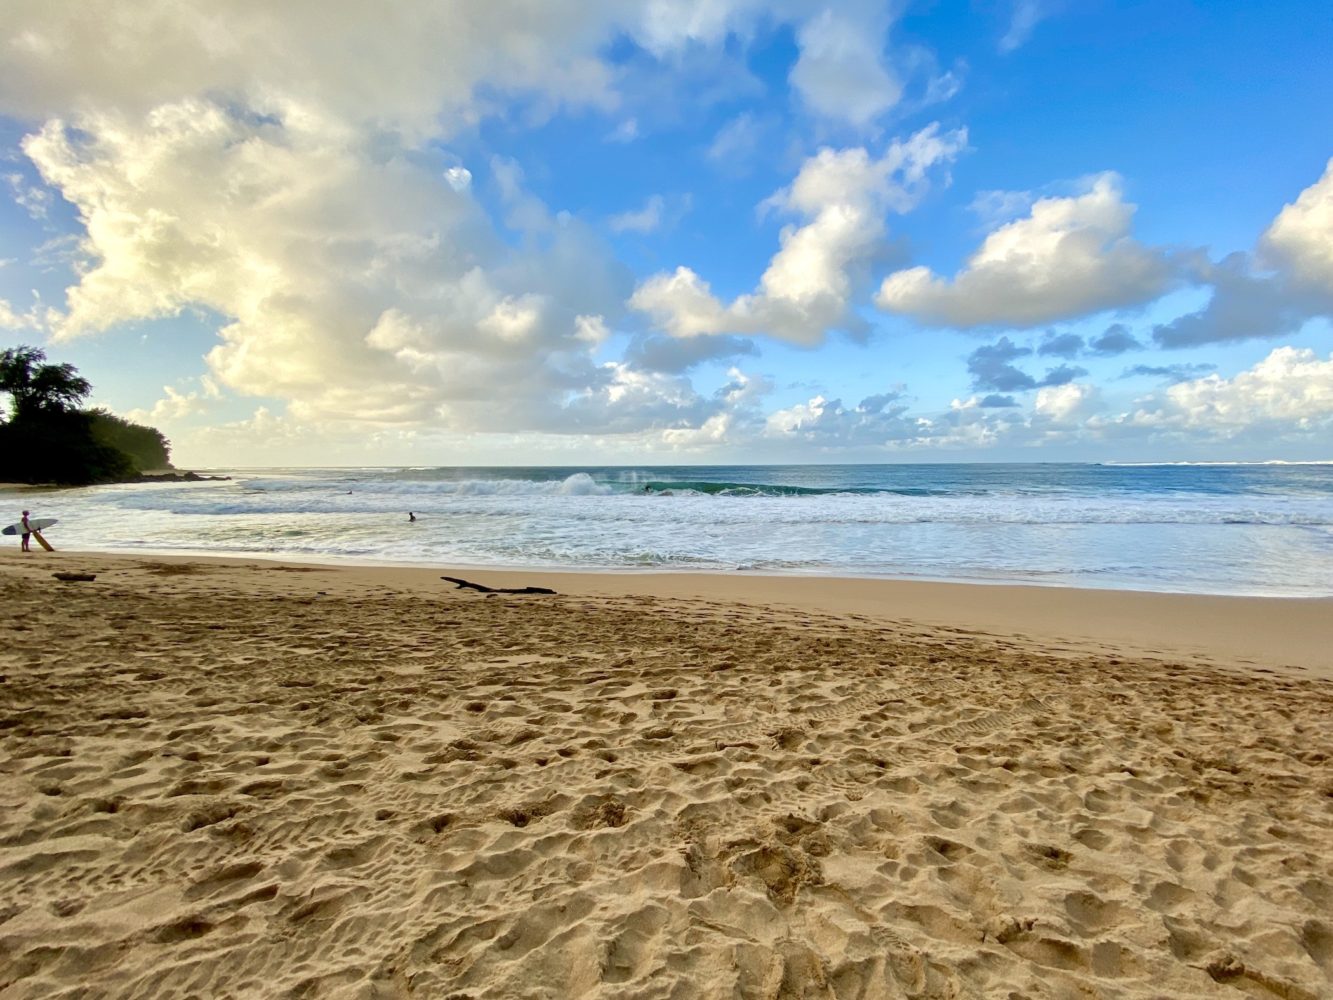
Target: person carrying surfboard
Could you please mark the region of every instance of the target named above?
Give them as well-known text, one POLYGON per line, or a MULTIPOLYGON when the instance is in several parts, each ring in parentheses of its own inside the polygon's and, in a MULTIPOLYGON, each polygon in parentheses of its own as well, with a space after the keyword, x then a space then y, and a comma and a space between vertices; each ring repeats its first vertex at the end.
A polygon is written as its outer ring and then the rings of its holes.
POLYGON ((30 541, 34 538, 47 551, 54 551, 53 547, 46 540, 41 531, 57 523, 57 518, 32 518, 29 511, 23 511, 20 521, 4 527, 0 531, 0 535, 11 536, 17 535, 21 537, 21 551, 26 552, 30 551, 30 541))

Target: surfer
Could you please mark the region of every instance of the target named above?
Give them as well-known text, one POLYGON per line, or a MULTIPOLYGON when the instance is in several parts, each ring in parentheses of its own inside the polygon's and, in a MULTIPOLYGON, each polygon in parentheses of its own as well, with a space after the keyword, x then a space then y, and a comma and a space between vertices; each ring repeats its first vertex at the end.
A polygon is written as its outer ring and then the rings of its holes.
POLYGON ((21 523, 22 527, 21 542, 21 551, 26 552, 30 551, 31 526, 29 522, 29 511, 25 510, 22 513, 21 523))
POLYGON ((413 512, 409 511, 409 521, 414 523, 417 519, 413 512))

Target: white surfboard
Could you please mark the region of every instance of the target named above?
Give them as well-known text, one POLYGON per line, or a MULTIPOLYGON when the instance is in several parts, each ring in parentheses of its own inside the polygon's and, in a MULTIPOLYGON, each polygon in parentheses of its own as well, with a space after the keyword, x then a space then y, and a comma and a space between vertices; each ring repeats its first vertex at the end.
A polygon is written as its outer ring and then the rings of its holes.
MULTIPOLYGON (((39 531, 47 528, 57 523, 57 519, 53 518, 28 518, 29 530, 34 530, 39 531)), ((8 526, 0 530, 0 534, 7 535, 18 535, 24 533, 25 529, 21 521, 8 526)))

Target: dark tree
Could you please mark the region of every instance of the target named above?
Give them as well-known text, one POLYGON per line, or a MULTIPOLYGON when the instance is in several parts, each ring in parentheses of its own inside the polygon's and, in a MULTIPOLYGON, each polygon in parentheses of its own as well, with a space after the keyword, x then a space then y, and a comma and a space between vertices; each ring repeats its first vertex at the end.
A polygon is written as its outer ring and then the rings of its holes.
POLYGON ((157 430, 127 422, 103 410, 84 411, 77 408, 93 387, 71 364, 47 364, 44 350, 23 345, 0 351, 0 391, 10 395, 10 420, 0 422, 0 481, 75 485, 126 480, 145 469, 168 467, 168 443, 157 430))
POLYGON ((102 408, 95 408, 88 412, 94 438, 100 443, 117 449, 127 454, 138 472, 170 469, 170 444, 160 431, 154 428, 134 423, 117 416, 102 408))
POLYGON ((0 391, 9 393, 11 398, 11 419, 15 421, 36 417, 42 414, 63 413, 72 410, 90 393, 92 385, 78 374, 71 364, 47 364, 45 352, 40 349, 24 345, 0 352, 0 391))

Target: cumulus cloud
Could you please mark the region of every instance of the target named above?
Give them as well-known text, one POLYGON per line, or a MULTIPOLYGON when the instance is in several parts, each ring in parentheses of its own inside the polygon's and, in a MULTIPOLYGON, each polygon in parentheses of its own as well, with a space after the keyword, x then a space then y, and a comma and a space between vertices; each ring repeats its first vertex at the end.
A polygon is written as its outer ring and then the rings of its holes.
POLYGON ((307 419, 353 416, 376 422, 437 421, 504 427, 543 426, 542 412, 576 393, 601 393, 611 377, 591 360, 599 327, 620 313, 630 279, 584 225, 554 216, 523 191, 521 174, 508 163, 495 163, 512 224, 529 226, 531 239, 515 250, 502 241, 470 192, 442 182, 440 172, 414 158, 390 157, 302 122, 257 121, 202 100, 160 107, 139 128, 123 119, 90 132, 51 122, 24 144, 29 155, 86 219, 85 249, 95 263, 68 293, 68 310, 55 332, 63 340, 128 320, 170 315, 199 304, 230 318, 208 360, 219 380, 237 392, 287 399, 307 419), (501 401, 483 408, 477 401, 488 396, 501 401))
POLYGON ((946 412, 914 415, 899 397, 877 414, 818 395, 808 401, 769 414, 763 430, 764 439, 803 440, 830 452, 989 449, 999 446, 1024 447, 1058 443, 1092 447, 1102 443, 1178 441, 1197 445, 1225 442, 1250 444, 1270 456, 1279 442, 1321 445, 1333 428, 1333 355, 1323 359, 1310 349, 1278 348, 1255 366, 1228 379, 1215 374, 1180 381, 1139 398, 1131 409, 1113 411, 1096 386, 1076 381, 1039 388, 1027 409, 1005 394, 976 395, 953 401, 946 412))
MULTIPOLYGON (((376 123, 422 136, 465 125, 487 111, 481 91, 572 105, 615 106, 613 74, 597 53, 612 32, 622 28, 633 35, 645 33, 644 8, 627 10, 623 19, 607 4, 558 0, 536 5, 497 2, 475 7, 410 0, 396 4, 392 18, 365 4, 300 0, 278 5, 248 5, 231 17, 203 0, 125 6, 109 0, 50 0, 8 11, 4 57, 0 59, 0 107, 25 118, 63 116, 80 107, 115 108, 134 118, 189 95, 218 94, 263 114, 282 113, 293 101, 343 122, 376 123), (392 72, 346 72, 349 53, 392 72)), ((687 42, 685 25, 674 32, 655 33, 664 49, 687 42)))
POLYGON ((927 189, 930 168, 950 162, 966 148, 966 131, 943 132, 937 122, 904 140, 895 140, 880 157, 873 157, 865 148, 823 149, 805 162, 792 185, 769 198, 765 206, 804 218, 802 226, 785 226, 780 235, 781 248, 771 260, 755 291, 724 305, 713 293, 708 283, 687 266, 652 276, 637 288, 629 304, 649 315, 660 328, 678 337, 724 333, 767 334, 802 345, 818 344, 829 329, 856 323, 848 310, 858 289, 866 283, 868 264, 883 247, 886 212, 909 210, 927 189))
MULTIPOLYGON (((35 123, 23 147, 49 189, 72 203, 82 226, 74 281, 51 327, 57 340, 89 335, 129 321, 163 318, 201 307, 224 317, 208 368, 228 390, 286 401, 288 419, 506 430, 603 427, 608 433, 705 423, 723 403, 696 393, 670 369, 690 366, 687 350, 672 359, 646 345, 627 363, 594 358, 623 314, 632 282, 593 230, 531 195, 517 163, 500 158, 464 166, 448 148, 452 137, 494 115, 527 124, 569 107, 607 115, 614 139, 633 139, 640 127, 621 88, 627 78, 606 52, 626 43, 669 75, 702 50, 718 53, 776 24, 792 28, 799 49, 792 88, 809 110, 840 122, 866 122, 895 99, 884 46, 890 19, 879 3, 842 4, 833 12, 746 0, 643 0, 639 3, 497 0, 482 7, 403 0, 390 17, 362 3, 299 0, 232 13, 198 0, 142 5, 51 0, 9 10, 0 50, 0 112, 35 123), (473 187, 500 192, 499 218, 490 218, 473 187), (865 90, 849 108, 834 99, 854 82, 865 90), (356 51, 365 71, 347 72, 348 51, 356 51)), ((863 220, 797 209, 809 224, 786 233, 775 277, 799 276, 799 258, 810 260, 842 296, 875 228, 863 220)), ((831 310, 799 288, 759 296, 774 306, 749 326, 808 330, 831 310)), ((669 207, 650 202, 617 221, 625 231, 649 231, 669 207)), ((15 188, 30 208, 40 208, 45 188, 15 188)), ((892 168, 906 187, 914 153, 892 168)), ((33 322, 6 305, 6 322, 33 322)), ((168 397, 163 412, 187 406, 168 397)))
POLYGON ((1316 433, 1333 426, 1333 356, 1322 360, 1313 350, 1280 346, 1252 368, 1227 380, 1215 374, 1173 385, 1159 395, 1145 400, 1124 422, 1142 429, 1189 431, 1205 436, 1227 438, 1240 434, 1266 431, 1316 433))
POLYGON ((1099 409, 1101 405, 1100 391, 1091 384, 1068 381, 1041 387, 1036 396, 1034 406, 1035 415, 1052 424, 1068 424, 1076 422, 1099 409))
POLYGON ((1295 202, 1285 206, 1259 240, 1256 254, 1234 253, 1217 263, 1206 263, 1199 268, 1199 282, 1212 286, 1212 296, 1203 308, 1155 327, 1152 337, 1161 347, 1182 348, 1212 343, 1276 337, 1295 333, 1313 316, 1333 316, 1333 160, 1329 161, 1320 179, 1300 193, 1295 202))
POLYGON ((765 377, 748 375, 736 368, 728 370, 728 381, 713 394, 713 400, 718 409, 697 427, 669 428, 660 433, 661 442, 674 451, 706 451, 721 445, 744 441, 752 442, 760 436, 765 424, 760 407, 761 399, 773 389, 773 382, 765 377))
POLYGON ((200 389, 184 391, 172 386, 163 386, 164 396, 147 409, 134 409, 125 414, 130 421, 157 427, 171 424, 206 411, 210 401, 220 398, 222 392, 213 380, 205 376, 200 381, 200 389))
POLYGON ((930 325, 966 328, 984 326, 1028 327, 1152 301, 1169 289, 1178 274, 1169 252, 1145 246, 1129 235, 1135 206, 1123 202, 1118 175, 1106 172, 1088 180, 1083 194, 1039 199, 1027 216, 994 229, 951 282, 920 266, 896 272, 883 281, 876 302, 884 310, 907 315, 930 325))
POLYGON ((15 330, 42 330, 43 324, 40 308, 35 305, 25 312, 18 311, 8 300, 0 299, 0 329, 15 330))
POLYGON ((870 396, 854 407, 846 407, 840 399, 828 399, 818 395, 807 402, 773 412, 766 418, 765 433, 768 437, 805 442, 823 448, 837 448, 879 446, 915 437, 919 430, 918 420, 907 416, 908 405, 897 391, 870 396))
POLYGON ((1333 298, 1333 157, 1328 162, 1320 179, 1301 193, 1295 202, 1284 207, 1260 240, 1260 256, 1273 267, 1287 275, 1292 283, 1333 298))

